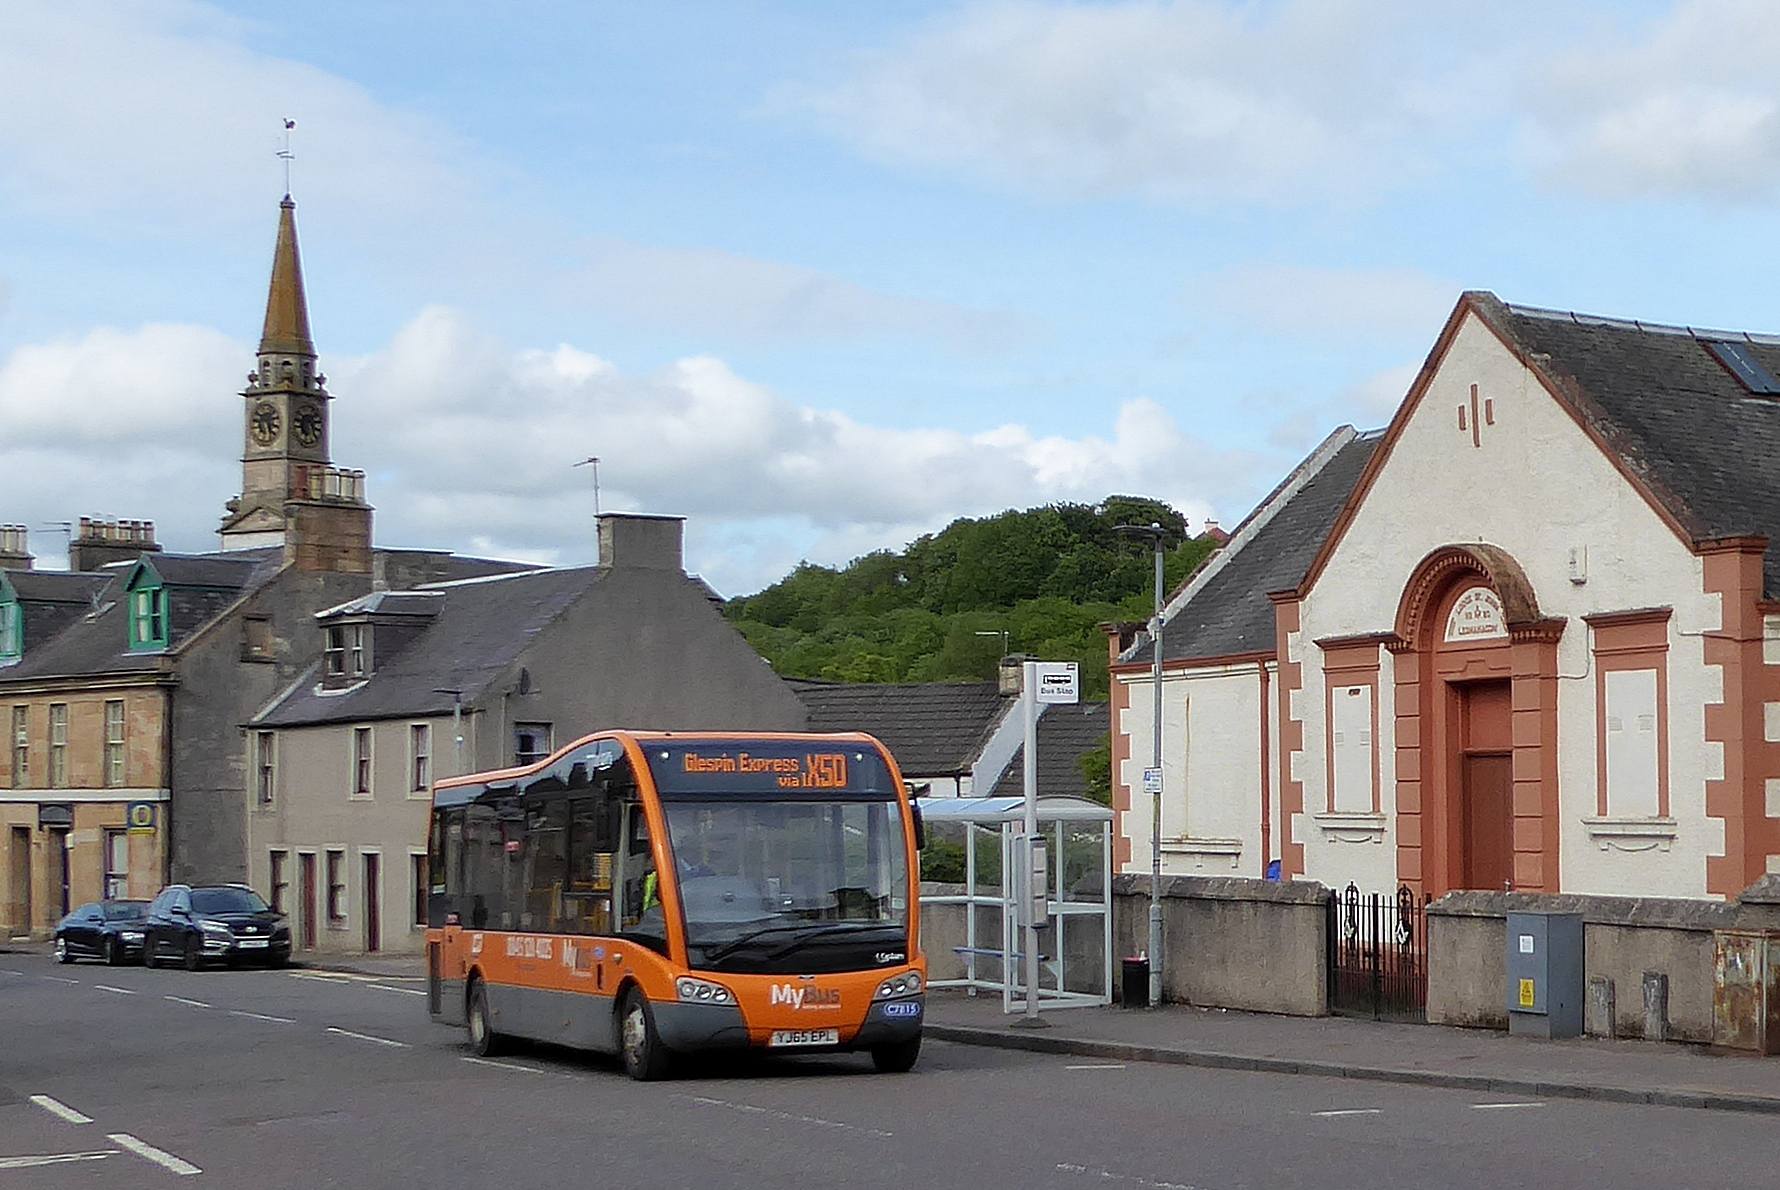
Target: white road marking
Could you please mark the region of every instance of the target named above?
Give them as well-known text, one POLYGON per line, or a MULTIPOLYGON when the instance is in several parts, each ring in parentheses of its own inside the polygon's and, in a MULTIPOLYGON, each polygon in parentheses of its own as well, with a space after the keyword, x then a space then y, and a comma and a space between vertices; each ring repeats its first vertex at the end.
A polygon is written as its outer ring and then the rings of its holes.
POLYGON ((24 972, 11 969, 0 969, 0 974, 20 977, 24 977, 24 972))
POLYGON ((1128 1068, 1124 1063, 1109 1063, 1107 1064, 1078 1064, 1065 1066, 1066 1070, 1120 1070, 1128 1068))
POLYGON ((470 1056, 466 1056, 462 1060, 469 1063, 502 1069, 537 1074, 546 1074, 550 1072, 539 1068, 513 1063, 470 1056))
POLYGON ((30 1095, 30 1102, 71 1124, 88 1124, 93 1122, 92 1118, 45 1094, 30 1095))
POLYGON ((75 979, 51 975, 44 975, 44 979, 68 985, 79 985, 80 981, 75 979))
POLYGON ((419 996, 423 996, 427 994, 426 990, 395 987, 384 984, 369 984, 368 987, 374 990, 379 990, 419 996))
POLYGON ((1315 1112, 1313 1114, 1319 1117, 1342 1117, 1347 1116, 1381 1114, 1383 1109, 1335 1109, 1315 1112))
POLYGON ((20 1156, 0 1158, 0 1169, 12 1169, 34 1167, 76 1162, 101 1160, 117 1154, 118 1150, 110 1149, 72 1153, 20 1156))
POLYGON ((300 979, 327 982, 337 984, 376 982, 386 977, 374 976, 342 972, 289 972, 290 977, 300 979))
POLYGON ((116 994, 132 995, 137 994, 134 990, 118 987, 111 985, 97 984, 93 985, 97 990, 101 990, 116 994))
POLYGON ((356 1032, 337 1027, 329 1026, 326 1031, 332 1033, 356 1039, 372 1042, 391 1047, 407 1047, 409 1043, 356 1032))
POLYGON ((691 1102, 759 1115, 797 1123, 846 1130, 862 1132, 876 1137, 889 1138, 893 1136, 891 1132, 865 1126, 780 1111, 756 1105, 723 1100, 709 1097, 685 1095, 680 1097, 691 1102))
POLYGON ((213 1005, 198 1000, 172 995, 165 995, 163 998, 170 1001, 200 1008, 209 1008, 213 1005))
POLYGON ((1146 1190, 1199 1190, 1192 1185, 1150 1179, 1139 1176, 1120 1174, 1104 1168, 1065 1163, 1059 1163, 1054 1167, 1059 1171, 1078 1174, 1106 1181, 1123 1183, 1146 1188, 1146 1190))
POLYGON ((107 1135, 112 1142, 181 1176, 190 1176, 203 1173, 199 1167, 176 1156, 150 1145, 129 1134, 116 1133, 107 1135))
POLYGON ((1546 1105, 1542 1102, 1497 1102, 1495 1103, 1479 1103, 1470 1105, 1473 1110, 1497 1110, 1510 1109, 1541 1108, 1546 1105))
POLYGON ((230 1015, 274 1023, 295 1023, 294 1019, 264 1014, 243 1010, 229 1010, 230 1015))

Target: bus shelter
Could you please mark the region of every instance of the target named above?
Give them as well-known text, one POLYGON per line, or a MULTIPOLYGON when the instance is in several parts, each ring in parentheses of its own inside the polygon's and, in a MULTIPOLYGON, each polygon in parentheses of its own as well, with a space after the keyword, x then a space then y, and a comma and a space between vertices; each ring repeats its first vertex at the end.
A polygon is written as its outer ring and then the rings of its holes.
MULTIPOLYGON (((923 882, 929 881, 928 865, 944 870, 945 881, 931 892, 923 890, 923 948, 942 975, 929 979, 929 987, 1001 994, 1005 1012, 1026 1011, 1020 899, 1014 878, 1017 839, 1023 829, 1025 803, 1022 797, 923 798, 919 803, 929 845, 923 853, 923 882)), ((1037 800, 1038 826, 1049 842, 1047 911, 1036 994, 1039 1008, 1107 1005, 1112 1000, 1112 810, 1096 802, 1073 796, 1043 796, 1037 800)))

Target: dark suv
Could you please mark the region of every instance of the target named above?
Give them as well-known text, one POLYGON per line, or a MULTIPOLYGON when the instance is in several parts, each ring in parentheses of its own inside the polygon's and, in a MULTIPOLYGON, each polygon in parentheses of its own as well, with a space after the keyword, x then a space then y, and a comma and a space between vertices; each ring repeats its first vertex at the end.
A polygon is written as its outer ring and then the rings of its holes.
POLYGON ((194 971, 207 961, 234 963, 250 961, 279 967, 287 963, 291 949, 291 937, 283 915, 270 909, 262 898, 248 886, 231 884, 202 886, 172 885, 162 890, 149 907, 145 924, 144 957, 149 967, 175 961, 194 971))

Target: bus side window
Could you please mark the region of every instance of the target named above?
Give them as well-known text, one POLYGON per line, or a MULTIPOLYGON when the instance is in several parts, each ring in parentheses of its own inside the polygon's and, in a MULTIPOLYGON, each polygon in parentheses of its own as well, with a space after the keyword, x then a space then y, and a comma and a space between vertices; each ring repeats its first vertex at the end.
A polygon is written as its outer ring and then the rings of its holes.
POLYGON ((448 913, 459 913, 460 920, 466 920, 460 894, 463 890, 463 809, 447 809, 435 813, 429 845, 428 867, 429 883, 427 906, 429 924, 434 927, 443 926, 448 913))

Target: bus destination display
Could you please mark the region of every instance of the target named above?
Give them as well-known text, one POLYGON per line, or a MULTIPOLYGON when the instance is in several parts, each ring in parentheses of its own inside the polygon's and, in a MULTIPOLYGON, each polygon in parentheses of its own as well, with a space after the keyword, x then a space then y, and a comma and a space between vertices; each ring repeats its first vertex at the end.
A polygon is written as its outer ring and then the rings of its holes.
POLYGON ((645 750, 658 787, 664 795, 699 795, 790 796, 823 794, 849 796, 889 796, 891 788, 887 768, 876 749, 862 746, 811 747, 809 743, 779 747, 770 742, 710 741, 648 745, 645 750))

